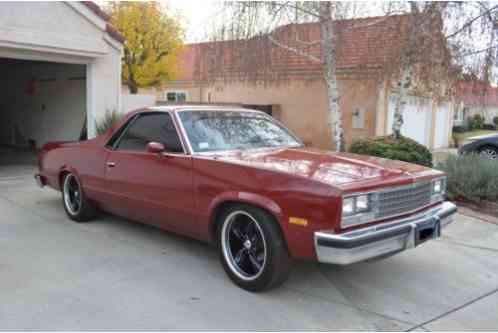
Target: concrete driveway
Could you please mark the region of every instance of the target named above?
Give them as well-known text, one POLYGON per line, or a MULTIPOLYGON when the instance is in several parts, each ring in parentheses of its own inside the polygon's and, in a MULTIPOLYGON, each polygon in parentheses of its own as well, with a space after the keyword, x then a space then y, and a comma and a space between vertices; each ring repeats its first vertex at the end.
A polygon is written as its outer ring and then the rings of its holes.
POLYGON ((498 330, 498 226, 459 216, 454 224, 447 228, 443 238, 415 249, 379 262, 357 264, 349 267, 326 266, 309 263, 296 263, 290 280, 280 288, 266 293, 252 294, 235 287, 224 274, 214 249, 204 244, 112 216, 102 215, 93 223, 76 224, 66 218, 58 193, 49 189, 39 190, 32 181, 33 166, 0 166, 0 330, 349 330, 498 330))

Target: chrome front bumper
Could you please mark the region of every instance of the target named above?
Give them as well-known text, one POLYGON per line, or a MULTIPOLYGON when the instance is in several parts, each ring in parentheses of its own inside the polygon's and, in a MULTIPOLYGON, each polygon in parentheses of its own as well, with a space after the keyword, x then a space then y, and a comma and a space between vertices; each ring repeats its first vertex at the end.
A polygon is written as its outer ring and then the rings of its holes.
POLYGON ((453 221, 453 215, 457 212, 457 208, 453 203, 444 202, 423 212, 409 217, 369 227, 359 229, 341 234, 335 234, 330 231, 323 231, 315 232, 314 238, 316 254, 319 262, 345 265, 376 258, 387 256, 415 247, 428 240, 440 237, 441 229, 453 221))

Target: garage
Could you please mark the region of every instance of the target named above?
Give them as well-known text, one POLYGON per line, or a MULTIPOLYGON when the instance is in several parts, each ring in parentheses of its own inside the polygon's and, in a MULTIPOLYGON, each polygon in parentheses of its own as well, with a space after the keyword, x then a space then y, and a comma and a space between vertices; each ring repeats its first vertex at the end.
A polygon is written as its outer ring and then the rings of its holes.
MULTIPOLYGON (((431 100, 427 98, 409 96, 403 110, 403 118, 404 124, 401 129, 401 134, 414 140, 430 149, 434 149, 447 148, 450 144, 450 136, 451 132, 450 121, 450 104, 446 102, 441 103, 437 105, 432 105, 431 100)), ((392 127, 396 102, 396 98, 392 95, 389 102, 387 130, 388 134, 392 134, 392 127)))
POLYGON ((80 65, 30 61, 14 59, 0 58, 0 72, 4 74, 0 79, 0 88, 3 93, 3 97, 0 105, 0 142, 3 146, 26 147, 38 147, 45 142, 53 140, 67 141, 79 139, 85 120, 87 103, 86 98, 86 65, 80 65))
POLYGON ((95 137, 95 123, 108 111, 121 110, 121 57, 123 50, 123 38, 108 24, 108 18, 96 4, 89 2, 1 2, 0 7, 0 145, 4 151, 19 151, 41 147, 46 141, 63 140, 78 140, 80 136, 95 137))
MULTIPOLYGON (((410 96, 404 108, 403 115, 404 126, 401 129, 401 134, 414 140, 428 147, 429 147, 430 135, 430 127, 431 115, 430 100, 417 97, 410 96)), ((389 103, 388 126, 388 133, 392 134, 392 126, 396 101, 395 97, 391 97, 389 103)))

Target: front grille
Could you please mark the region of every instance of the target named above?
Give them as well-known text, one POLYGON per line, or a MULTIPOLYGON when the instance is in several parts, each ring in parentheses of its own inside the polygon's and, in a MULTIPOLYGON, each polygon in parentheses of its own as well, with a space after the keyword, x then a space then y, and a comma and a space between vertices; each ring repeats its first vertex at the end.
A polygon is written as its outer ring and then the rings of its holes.
POLYGON ((380 191, 378 197, 378 210, 376 213, 376 218, 384 218, 409 212, 430 204, 432 187, 430 182, 426 182, 422 183, 417 183, 399 188, 390 190, 380 191))

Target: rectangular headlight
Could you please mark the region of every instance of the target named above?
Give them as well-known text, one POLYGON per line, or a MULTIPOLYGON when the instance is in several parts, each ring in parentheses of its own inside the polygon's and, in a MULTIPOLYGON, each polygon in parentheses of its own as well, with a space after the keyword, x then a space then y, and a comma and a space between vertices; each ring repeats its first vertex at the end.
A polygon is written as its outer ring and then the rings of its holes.
POLYGON ((351 198, 345 198, 343 199, 343 203, 342 212, 343 216, 349 216, 354 214, 355 210, 355 198, 353 197, 349 197, 351 198))
POLYGON ((432 180, 431 201, 433 203, 443 200, 446 192, 446 177, 442 177, 434 180, 432 180))
POLYGON ((356 197, 356 212, 359 213, 368 211, 370 208, 369 196, 367 195, 361 195, 356 197))
POLYGON ((446 190, 446 178, 440 178, 432 181, 432 193, 433 195, 444 194, 446 190))
POLYGON ((373 217, 373 202, 374 194, 360 194, 358 195, 354 195, 343 198, 342 213, 342 227, 347 227, 357 225, 363 223, 369 222, 373 217))
POLYGON ((442 180, 437 180, 439 181, 434 182, 434 189, 433 187, 434 193, 441 193, 442 191, 442 180))

